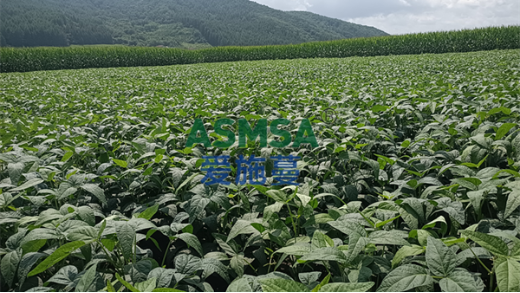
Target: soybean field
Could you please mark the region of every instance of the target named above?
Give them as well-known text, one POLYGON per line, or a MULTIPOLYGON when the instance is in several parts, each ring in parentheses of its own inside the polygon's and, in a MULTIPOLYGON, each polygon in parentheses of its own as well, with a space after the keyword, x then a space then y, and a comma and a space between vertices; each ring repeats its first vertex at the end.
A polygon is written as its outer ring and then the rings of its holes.
MULTIPOLYGON (((276 292, 280 291, 327 292, 423 291, 492 292, 520 291, 520 49, 462 53, 210 63, 156 67, 101 68, 0 74, 0 291, 202 292, 211 291, 276 292), (249 140, 244 148, 237 142, 225 149, 186 144, 194 121, 201 118, 211 142, 227 140, 215 131, 216 120, 245 118, 253 126, 261 119, 287 119, 291 122, 283 127, 294 137, 302 120, 310 120, 318 146, 261 147, 259 141, 249 140), (201 181, 205 176, 203 156, 230 156, 231 178, 236 177, 238 156, 265 158, 266 184, 205 185, 201 181), (273 156, 299 156, 297 185, 273 186, 273 156)), ((280 140, 269 131, 268 142, 280 140)), ((237 135, 237 123, 227 127, 237 135)))

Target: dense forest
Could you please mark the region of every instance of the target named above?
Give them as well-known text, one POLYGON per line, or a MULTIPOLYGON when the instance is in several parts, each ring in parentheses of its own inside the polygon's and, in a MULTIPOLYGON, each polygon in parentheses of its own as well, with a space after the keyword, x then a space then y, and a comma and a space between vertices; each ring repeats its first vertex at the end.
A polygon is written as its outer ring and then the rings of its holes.
POLYGON ((386 33, 373 27, 359 25, 306 12, 295 11, 287 12, 277 10, 246 0, 62 0, 2 0, 0 7, 0 42, 2 46, 24 47, 37 46, 59 46, 101 44, 119 44, 137 46, 161 46, 191 48, 234 45, 239 46, 260 45, 293 44, 304 42, 387 35, 386 33))

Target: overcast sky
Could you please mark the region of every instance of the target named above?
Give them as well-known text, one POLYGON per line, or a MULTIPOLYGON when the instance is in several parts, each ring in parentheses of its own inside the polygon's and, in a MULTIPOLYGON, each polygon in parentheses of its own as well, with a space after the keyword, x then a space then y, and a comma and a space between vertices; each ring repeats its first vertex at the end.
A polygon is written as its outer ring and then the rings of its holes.
POLYGON ((409 33, 460 29, 490 26, 520 24, 520 0, 356 0, 252 0, 279 10, 303 10, 359 24, 373 26, 391 34, 402 34, 409 33))

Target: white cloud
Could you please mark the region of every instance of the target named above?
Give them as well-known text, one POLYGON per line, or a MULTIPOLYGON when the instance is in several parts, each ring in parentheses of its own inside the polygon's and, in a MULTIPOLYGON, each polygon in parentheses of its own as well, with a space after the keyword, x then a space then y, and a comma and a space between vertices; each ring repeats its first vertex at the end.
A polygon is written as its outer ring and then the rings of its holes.
POLYGON ((373 26, 392 34, 401 34, 417 32, 439 31, 491 26, 512 25, 520 25, 520 0, 365 0, 361 1, 351 0, 253 0, 257 2, 280 10, 307 10, 322 15, 341 19, 355 23, 373 26))

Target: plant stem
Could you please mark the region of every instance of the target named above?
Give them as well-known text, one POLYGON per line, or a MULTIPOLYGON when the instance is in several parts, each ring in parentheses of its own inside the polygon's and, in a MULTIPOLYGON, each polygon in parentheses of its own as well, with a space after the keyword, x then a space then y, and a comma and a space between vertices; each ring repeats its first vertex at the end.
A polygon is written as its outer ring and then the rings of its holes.
POLYGON ((494 291, 493 288, 494 278, 494 274, 490 274, 490 285, 489 292, 493 292, 494 291))
POLYGON ((469 248, 470 250, 477 260, 486 270, 490 275, 494 273, 486 267, 484 264, 477 256, 471 248, 470 246, 469 248))
POLYGON ((164 267, 164 265, 166 258, 167 254, 172 243, 172 240, 170 240, 165 251, 161 265, 161 267, 164 267))
POLYGON ((293 217, 289 204, 286 202, 287 207, 289 212, 290 218, 291 216, 291 221, 293 226, 294 232, 295 233, 294 237, 298 237, 298 234, 296 224, 293 217))

